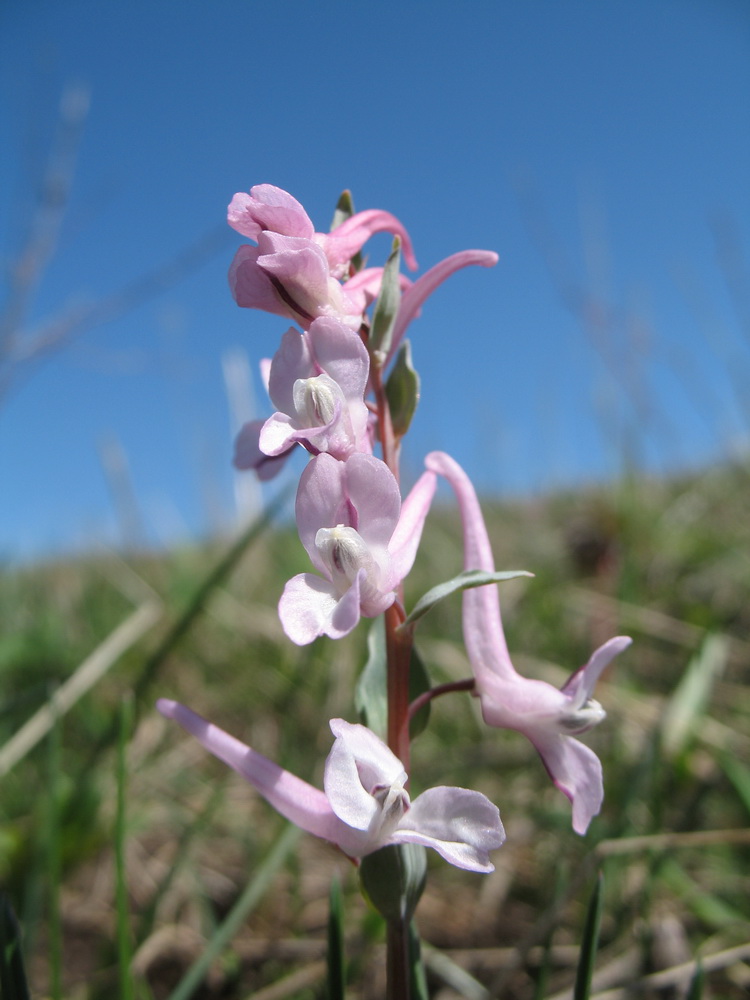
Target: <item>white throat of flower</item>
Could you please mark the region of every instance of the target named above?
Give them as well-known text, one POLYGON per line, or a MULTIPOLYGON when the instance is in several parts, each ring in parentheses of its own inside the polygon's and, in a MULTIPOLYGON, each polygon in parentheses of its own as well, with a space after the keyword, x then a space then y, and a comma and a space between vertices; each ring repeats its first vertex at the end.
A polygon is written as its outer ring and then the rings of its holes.
POLYGON ((369 791, 380 807, 379 811, 373 816, 368 832, 379 840, 383 840, 389 837, 398 826, 402 818, 410 807, 410 799, 408 793, 403 786, 403 780, 399 779, 389 785, 377 785, 369 791))
POLYGON ((321 528, 316 532, 315 545, 329 571, 331 580, 339 592, 343 593, 351 587, 361 569, 365 570, 366 580, 360 585, 363 599, 376 594, 379 577, 378 566, 367 545, 355 529, 341 524, 331 528, 321 528))
POLYGON ((341 410, 344 400, 341 388, 331 377, 325 374, 305 379, 296 379, 293 388, 293 400, 298 417, 307 427, 321 427, 329 425, 341 410))
POLYGON ((606 713, 600 703, 593 698, 589 698, 580 706, 573 705, 561 715, 559 722, 561 730, 567 735, 582 734, 600 723, 606 717, 606 713))

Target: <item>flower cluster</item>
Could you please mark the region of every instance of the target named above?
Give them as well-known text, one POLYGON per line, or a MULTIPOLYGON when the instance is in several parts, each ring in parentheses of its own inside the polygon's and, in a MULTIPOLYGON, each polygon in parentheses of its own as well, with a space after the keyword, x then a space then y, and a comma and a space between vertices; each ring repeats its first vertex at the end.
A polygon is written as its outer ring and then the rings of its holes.
POLYGON ((631 643, 625 636, 609 640, 559 690, 544 682, 522 677, 513 668, 502 628, 494 562, 477 496, 467 475, 453 459, 438 451, 426 456, 424 472, 404 498, 399 485, 398 450, 417 401, 418 383, 403 336, 433 290, 460 267, 493 265, 498 257, 490 251, 464 250, 435 265, 415 282, 397 272, 400 253, 413 271, 417 266, 407 230, 391 213, 378 210, 344 214, 330 233, 317 232, 303 207, 286 192, 265 183, 233 198, 228 211, 229 224, 255 244, 239 247, 228 276, 237 305, 278 314, 297 324, 285 332, 276 355, 261 368, 275 412, 267 419, 243 426, 236 444, 235 465, 269 479, 293 451, 302 449, 310 457, 299 481, 296 503, 297 528, 313 570, 289 579, 279 601, 279 617, 287 638, 302 646, 324 635, 336 640, 350 633, 363 617, 387 616, 388 746, 371 730, 336 718, 329 723, 335 739, 325 766, 324 791, 312 787, 174 701, 160 700, 159 709, 199 739, 205 747, 245 777, 284 816, 358 860, 392 844, 417 844, 432 847, 453 865, 481 872, 493 870, 488 852, 500 846, 505 837, 497 808, 478 792, 452 787, 432 788, 411 800, 408 790, 408 676, 414 627, 403 606, 402 583, 413 565, 439 475, 448 481, 458 500, 464 531, 464 570, 480 575, 482 585, 463 583, 463 628, 474 680, 455 687, 474 690, 487 725, 520 731, 532 742, 557 787, 573 802, 573 828, 582 835, 602 804, 602 770, 596 755, 575 737, 601 721, 605 711, 591 696, 595 682, 612 658, 631 643), (394 251, 385 267, 358 269, 359 250, 378 231, 394 236, 394 251))

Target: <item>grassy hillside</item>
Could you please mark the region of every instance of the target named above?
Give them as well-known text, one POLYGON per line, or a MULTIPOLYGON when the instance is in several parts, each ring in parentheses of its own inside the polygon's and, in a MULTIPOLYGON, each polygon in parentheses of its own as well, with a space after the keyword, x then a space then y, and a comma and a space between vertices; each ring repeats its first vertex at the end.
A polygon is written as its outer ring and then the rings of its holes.
MULTIPOLYGON (((219 953, 178 996, 217 998, 323 997, 328 884, 338 872, 345 896, 352 999, 382 996, 381 926, 358 894, 355 871, 342 855, 307 836, 288 843, 282 822, 254 791, 153 710, 156 696, 176 697, 304 778, 318 782, 331 739, 325 723, 336 715, 355 720, 351 694, 365 655, 366 624, 345 640, 295 648, 282 634, 274 608, 286 578, 308 567, 295 533, 262 525, 235 544, 224 542, 158 555, 96 557, 0 573, 0 883, 23 927, 27 971, 35 995, 97 1000, 106 996, 167 997, 214 939, 219 953), (215 938, 228 914, 238 927, 226 949, 215 938)), ((415 790, 440 782, 480 789, 498 804, 509 837, 490 877, 467 874, 432 858, 428 889, 418 911, 432 996, 555 997, 572 983, 584 916, 597 869, 605 870, 605 906, 595 994, 613 1000, 622 985, 638 982, 641 996, 677 996, 686 979, 673 969, 702 955, 709 995, 740 998, 750 987, 750 606, 750 530, 747 468, 725 467, 667 483, 633 479, 614 488, 566 494, 522 504, 485 506, 499 569, 530 569, 536 576, 500 585, 508 642, 518 670, 560 684, 606 637, 625 632, 636 640, 596 689, 609 718, 585 738, 604 761, 606 798, 585 839, 571 832, 568 802, 553 788, 532 746, 517 734, 486 730, 469 695, 436 700, 429 727, 413 744, 415 790)), ((454 598, 423 621, 417 647, 435 684, 470 674, 461 639, 460 598, 454 598)), ((408 606, 433 583, 452 576, 462 564, 458 515, 445 507, 432 513, 407 594, 408 606)))

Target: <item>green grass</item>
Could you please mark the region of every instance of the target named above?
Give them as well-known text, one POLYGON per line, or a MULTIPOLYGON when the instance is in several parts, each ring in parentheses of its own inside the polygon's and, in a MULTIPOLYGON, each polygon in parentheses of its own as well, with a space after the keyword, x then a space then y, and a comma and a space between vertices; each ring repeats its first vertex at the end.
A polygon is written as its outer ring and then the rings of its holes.
MULTIPOLYGON (((326 845, 302 835, 280 871, 284 824, 256 794, 151 708, 159 695, 180 699, 307 780, 318 782, 331 739, 325 722, 338 715, 354 720, 353 691, 365 657, 365 625, 344 640, 297 648, 283 637, 274 609, 285 578, 308 567, 293 530, 265 528, 228 555, 228 543, 125 559, 112 554, 0 573, 0 750, 129 616, 146 603, 154 613, 102 675, 0 779, 0 883, 23 928, 23 952, 33 995, 95 1000, 111 996, 245 998, 281 979, 292 997, 323 997, 330 879, 339 875, 346 914, 348 997, 379 997, 382 928, 360 898, 352 865, 326 845), (118 747, 123 703, 134 697, 131 736, 118 747)), ((596 970, 611 970, 613 986, 632 982, 701 955, 705 996, 744 997, 750 974, 734 949, 750 939, 750 644, 748 471, 724 466, 670 483, 632 479, 614 488, 564 494, 526 504, 485 505, 499 569, 530 569, 536 576, 500 584, 509 645, 519 670, 560 684, 604 638, 625 632, 636 642, 607 673, 597 693, 610 717, 585 739, 603 757, 606 795, 604 809, 584 839, 571 833, 568 803, 553 789, 531 745, 519 735, 485 730, 469 695, 436 700, 428 729, 413 743, 414 790, 442 782, 483 790, 499 806, 509 837, 489 878, 459 871, 431 857, 428 887, 417 913, 431 992, 450 980, 466 996, 549 997, 572 985, 596 872, 606 872, 596 970)), ((456 595, 419 622, 418 647, 434 684, 459 679, 470 673, 461 642, 460 598, 456 595)), ((447 507, 433 511, 407 592, 407 605, 462 567, 458 515, 447 507)))

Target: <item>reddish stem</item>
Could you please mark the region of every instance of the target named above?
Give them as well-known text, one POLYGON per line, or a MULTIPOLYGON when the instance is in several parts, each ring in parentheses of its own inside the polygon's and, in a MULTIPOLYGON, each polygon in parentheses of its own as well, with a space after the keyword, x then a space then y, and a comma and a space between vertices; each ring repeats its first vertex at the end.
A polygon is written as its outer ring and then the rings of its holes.
POLYGON ((408 718, 410 722, 420 710, 433 699, 444 694, 461 691, 474 691, 475 687, 475 682, 474 678, 469 678, 464 680, 442 684, 430 689, 419 696, 409 705, 408 712, 408 718))
POLYGON ((403 764, 405 771, 409 774, 409 674, 413 639, 411 631, 398 629, 404 619, 404 612, 399 602, 395 602, 385 613, 387 665, 388 739, 388 745, 403 764))

